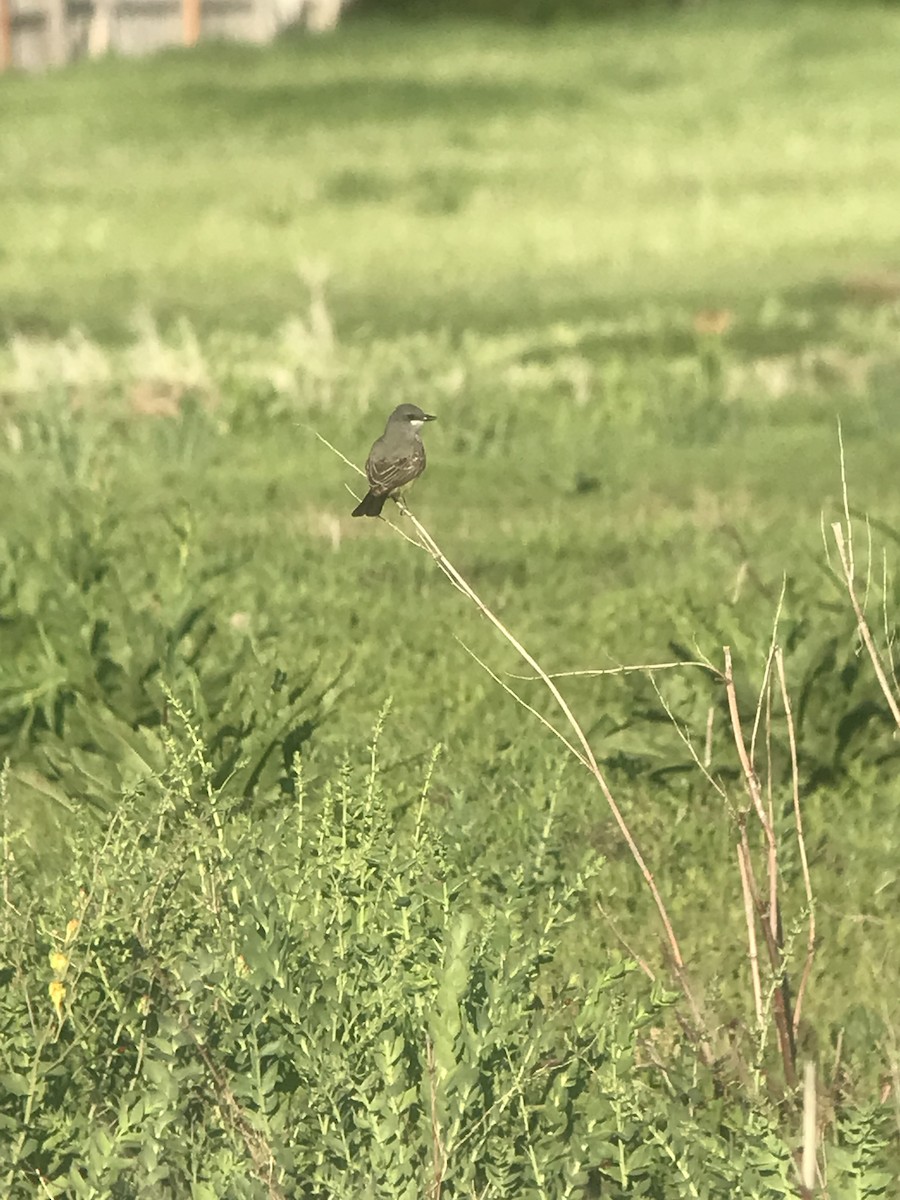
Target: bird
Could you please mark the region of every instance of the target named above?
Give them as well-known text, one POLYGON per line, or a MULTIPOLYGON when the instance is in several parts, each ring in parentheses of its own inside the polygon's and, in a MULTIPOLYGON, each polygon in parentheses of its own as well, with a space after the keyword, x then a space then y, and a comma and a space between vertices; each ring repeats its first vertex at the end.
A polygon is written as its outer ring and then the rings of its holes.
POLYGON ((424 446, 419 432, 423 424, 436 419, 434 415, 426 413, 415 404, 405 403, 395 408, 389 417, 383 435, 375 441, 368 457, 365 470, 370 490, 351 514, 355 517, 376 517, 380 515, 385 502, 388 498, 406 490, 425 469, 426 459, 424 446))

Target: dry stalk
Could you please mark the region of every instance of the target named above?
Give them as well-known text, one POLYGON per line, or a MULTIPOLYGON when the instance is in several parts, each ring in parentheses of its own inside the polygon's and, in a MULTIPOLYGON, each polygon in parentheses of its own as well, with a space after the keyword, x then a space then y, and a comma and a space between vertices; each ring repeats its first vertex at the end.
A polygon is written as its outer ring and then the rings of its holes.
POLYGON ((750 878, 750 866, 743 843, 739 843, 737 849, 738 862, 740 871, 748 942, 748 952, 756 1018, 758 1030, 763 1028, 763 1005, 753 899, 750 878))
POLYGON ((645 959, 637 953, 622 934, 616 922, 599 901, 596 901, 596 907, 604 921, 612 931, 614 935, 629 955, 637 964, 641 970, 651 982, 656 982, 657 976, 645 959))
POLYGON ((781 925, 777 910, 777 892, 772 889, 772 875, 777 873, 777 847, 773 827, 763 804, 758 778, 748 755, 738 708, 730 647, 726 646, 724 652, 726 691, 734 741, 744 777, 745 785, 753 807, 765 833, 767 848, 767 864, 770 898, 769 903, 764 906, 753 875, 749 841, 744 817, 740 823, 742 848, 750 891, 763 932, 774 981, 773 1001, 775 1020, 787 1086, 793 1088, 796 1084, 796 1055, 787 981, 785 977, 781 939, 781 925), (776 896, 776 912, 771 912, 771 897, 776 896))
MULTIPOLYGON (((663 926, 676 977, 689 1004, 698 1030, 703 1028, 702 1014, 685 976, 684 960, 667 908, 651 872, 597 762, 585 733, 558 687, 533 656, 481 599, 443 553, 428 531, 409 510, 402 506, 417 532, 423 546, 431 555, 441 570, 490 622, 543 682, 574 734, 581 751, 575 755, 587 768, 597 783, 623 838, 649 889, 663 926)), ((507 689, 516 700, 530 711, 535 711, 511 690, 507 689)))
POLYGON ((817 1152, 818 1134, 816 1071, 813 1061, 807 1061, 804 1068, 803 1120, 801 1178, 804 1200, 811 1200, 816 1183, 817 1152))
POLYGON ((187 1033, 207 1071, 212 1092, 223 1119, 240 1138, 250 1158, 256 1175, 270 1200, 286 1200, 286 1196, 277 1177, 278 1169, 274 1154, 263 1132, 257 1130, 232 1090, 224 1070, 217 1065, 209 1048, 193 1026, 190 1016, 177 995, 176 979, 163 964, 157 962, 156 980, 163 990, 174 1002, 180 1026, 187 1033))
POLYGON ((428 1200, 440 1200, 443 1181, 445 1177, 447 1162, 446 1148, 441 1131, 437 1102, 436 1062, 433 1043, 429 1037, 426 1041, 426 1061, 429 1079, 430 1097, 430 1114, 432 1138, 432 1164, 433 1176, 428 1188, 428 1200))
MULTIPOLYGON (((853 547, 853 532, 850 514, 844 450, 841 427, 839 422, 838 431, 844 522, 834 522, 831 527, 833 536, 840 560, 844 584, 856 617, 859 634, 873 667, 877 680, 899 730, 900 728, 900 704, 891 687, 866 618, 864 605, 860 603, 856 590, 856 571, 853 547)), ((870 570, 867 569, 867 594, 870 570)), ((868 557, 871 563, 871 549, 868 557)))
POLYGON ((763 803, 758 777, 748 754, 741 725, 734 682, 732 657, 730 647, 726 645, 723 649, 725 666, 724 676, 733 735, 744 777, 745 785, 754 810, 766 835, 767 844, 774 843, 774 832, 769 824, 763 803))
MULTIPOLYGON (((752 741, 749 755, 745 745, 737 703, 730 646, 724 648, 726 688, 733 736, 741 764, 748 793, 765 835, 767 848, 767 877, 769 886, 768 915, 768 939, 778 939, 777 848, 773 823, 764 805, 759 780, 753 761, 754 745, 752 741)), ((765 666, 764 679, 757 706, 752 736, 755 740, 761 713, 771 677, 771 666, 775 653, 774 637, 765 666)))
POLYGON ((771 674, 777 643, 778 627, 783 607, 786 591, 786 579, 782 579, 782 585, 773 620, 771 639, 759 692, 750 742, 749 757, 752 764, 756 762, 756 743, 765 705, 770 695, 771 674))
MULTIPOLYGON (((652 673, 649 678, 659 701, 681 740, 706 780, 727 804, 728 798, 726 791, 711 774, 709 770, 709 762, 701 759, 687 731, 683 729, 661 691, 652 673)), ((711 723, 708 719, 708 729, 711 728, 711 723)))
POLYGON ((713 737, 715 714, 715 706, 710 705, 708 709, 703 761, 702 766, 707 772, 712 763, 713 745, 713 737))
POLYGON ((900 729, 900 705, 891 688, 862 606, 857 596, 852 558, 852 544, 840 522, 834 522, 832 526, 832 531, 840 559, 845 586, 855 614, 860 637, 871 661, 877 680, 887 702, 898 729, 900 729))
MULTIPOLYGON (((594 778, 610 810, 622 837, 648 888, 661 921, 675 977, 688 1004, 698 1033, 704 1029, 705 1024, 698 1004, 686 976, 684 958, 667 908, 654 878, 597 762, 593 751, 583 729, 557 685, 535 658, 484 602, 445 555, 429 532, 400 499, 397 505, 414 527, 422 547, 428 552, 447 579, 473 603, 544 684, 574 735, 575 746, 549 722, 544 721, 568 747, 594 778)), ((317 438, 357 472, 364 473, 316 432, 317 438)), ((700 1051, 705 1061, 712 1062, 712 1052, 705 1037, 700 1037, 700 1051)), ((512 697, 535 716, 535 710, 511 689, 506 688, 512 697)))
POLYGON ((889 582, 889 575, 886 552, 882 549, 882 611, 885 645, 887 653, 888 667, 894 689, 900 693, 900 682, 897 677, 894 649, 895 634, 891 626, 887 605, 887 601, 889 582))
MULTIPOLYGON (((555 680, 563 678, 613 676, 640 672, 647 673, 662 670, 675 670, 692 667, 705 670, 716 677, 720 677, 720 673, 714 665, 705 661, 687 660, 645 664, 630 664, 602 669, 583 669, 548 673, 548 678, 555 680)), ((524 675, 508 673, 510 678, 526 681, 532 681, 542 678, 538 675, 524 675)))
POLYGON ((835 1048, 835 1053, 831 1073, 830 1091, 834 1093, 838 1090, 843 1046, 844 1030, 843 1026, 838 1029, 835 1048))
POLYGON ((263 1134, 257 1131, 235 1096, 223 1072, 218 1069, 208 1049, 193 1029, 185 1016, 181 1014, 183 1027, 187 1030, 209 1074, 220 1112, 240 1137, 250 1157, 257 1176, 265 1188, 270 1200, 286 1200, 284 1192, 275 1176, 277 1168, 273 1153, 263 1134))
MULTIPOLYGON (((765 743, 766 749, 766 792, 768 827, 774 831, 775 827, 773 788, 772 735, 772 677, 770 672, 766 692, 765 743)), ((767 863, 769 890, 769 916, 771 932, 777 939, 779 914, 778 891, 779 880, 773 840, 769 845, 767 863)))
POLYGON ((463 642, 457 638, 462 647, 487 674, 505 691, 561 741, 571 753, 586 769, 590 770, 590 765, 587 759, 569 739, 538 710, 528 703, 521 697, 491 668, 463 642))
POLYGON ((796 736, 791 703, 786 681, 782 649, 778 647, 775 660, 787 728, 791 762, 792 801, 795 820, 796 832, 808 912, 807 952, 795 1003, 793 1018, 793 1030, 796 1037, 799 1026, 805 992, 812 969, 816 945, 815 903, 812 889, 802 821, 799 787, 799 775, 796 736))

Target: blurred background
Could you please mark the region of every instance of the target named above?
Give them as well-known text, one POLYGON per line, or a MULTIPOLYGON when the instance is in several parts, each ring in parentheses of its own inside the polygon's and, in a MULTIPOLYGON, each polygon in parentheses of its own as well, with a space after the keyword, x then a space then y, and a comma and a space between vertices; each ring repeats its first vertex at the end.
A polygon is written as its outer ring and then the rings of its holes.
MULTIPOLYGON (((734 656, 738 697, 784 842, 785 930, 805 946, 807 905, 793 832, 791 749, 768 655, 774 640, 784 649, 820 941, 797 1041, 828 1065, 830 1116, 849 1095, 864 1108, 882 1161, 896 1142, 900 980, 892 930, 900 897, 896 720, 861 645, 830 525, 855 527, 855 576, 893 692, 900 530, 900 6, 887 3, 587 0, 268 0, 0 0, 0 754, 10 826, 35 894, 74 893, 101 830, 186 803, 169 775, 177 729, 201 809, 212 795, 254 816, 257 837, 297 801, 297 754, 314 808, 348 764, 368 762, 372 725, 392 699, 379 750, 386 806, 406 846, 431 754, 441 744, 426 811, 450 872, 474 912, 502 911, 538 843, 543 896, 603 861, 559 938, 555 979, 595 975, 625 944, 665 973, 653 904, 590 777, 475 664, 462 642, 543 712, 543 696, 511 652, 418 551, 380 523, 349 519, 361 480, 315 433, 360 465, 394 405, 410 400, 439 417, 426 431, 429 466, 411 502, 451 559, 550 672, 579 671, 734 656)), ((734 814, 746 802, 721 677, 698 667, 567 679, 563 684, 667 899, 719 1031, 752 1027, 734 814)), ((659 1016, 674 1048, 683 1026, 659 1016)))

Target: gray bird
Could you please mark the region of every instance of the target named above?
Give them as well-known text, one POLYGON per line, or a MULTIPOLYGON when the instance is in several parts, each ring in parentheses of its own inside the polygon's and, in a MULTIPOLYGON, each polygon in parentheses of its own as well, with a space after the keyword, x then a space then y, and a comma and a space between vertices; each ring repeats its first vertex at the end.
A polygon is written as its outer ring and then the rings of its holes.
POLYGON ((373 445, 366 464, 366 474, 370 490, 351 514, 355 517, 363 516, 378 517, 388 497, 406 490, 425 469, 426 461, 425 450, 419 431, 424 423, 436 419, 433 415, 427 414, 414 404, 405 403, 398 406, 390 415, 384 433, 373 445))

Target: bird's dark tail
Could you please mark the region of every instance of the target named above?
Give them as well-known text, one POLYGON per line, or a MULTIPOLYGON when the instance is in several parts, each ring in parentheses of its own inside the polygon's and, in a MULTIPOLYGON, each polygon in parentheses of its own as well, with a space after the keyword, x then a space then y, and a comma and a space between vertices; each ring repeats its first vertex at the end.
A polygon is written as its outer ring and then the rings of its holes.
POLYGON ((380 515, 387 498, 387 494, 377 494, 370 490, 368 493, 353 511, 351 516, 358 517, 365 516, 372 517, 376 517, 380 515))

